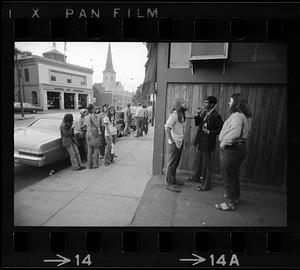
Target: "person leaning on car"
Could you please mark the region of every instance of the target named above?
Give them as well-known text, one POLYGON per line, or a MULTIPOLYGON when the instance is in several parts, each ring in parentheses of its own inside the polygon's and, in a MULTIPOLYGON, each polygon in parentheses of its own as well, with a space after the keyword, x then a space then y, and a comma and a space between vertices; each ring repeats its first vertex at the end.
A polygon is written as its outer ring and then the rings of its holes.
POLYGON ((73 115, 71 114, 65 114, 62 122, 60 128, 62 142, 62 146, 65 147, 69 154, 73 170, 82 170, 86 168, 87 167, 82 166, 80 155, 74 133, 73 120, 73 115))

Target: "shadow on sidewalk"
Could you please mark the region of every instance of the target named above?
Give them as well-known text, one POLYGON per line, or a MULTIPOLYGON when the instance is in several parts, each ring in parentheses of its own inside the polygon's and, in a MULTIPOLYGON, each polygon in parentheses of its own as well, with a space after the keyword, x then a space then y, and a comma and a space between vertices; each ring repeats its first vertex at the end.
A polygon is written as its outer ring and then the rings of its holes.
POLYGON ((241 185, 241 196, 240 203, 235 211, 221 211, 215 208, 214 204, 219 203, 224 201, 224 188, 220 181, 213 180, 212 190, 203 192, 197 190, 198 183, 186 180, 182 174, 178 178, 186 184, 180 187, 181 193, 175 193, 166 189, 164 175, 152 175, 143 196, 138 209, 131 225, 134 226, 286 226, 287 222, 287 210, 286 193, 272 190, 263 189, 253 186, 241 185))

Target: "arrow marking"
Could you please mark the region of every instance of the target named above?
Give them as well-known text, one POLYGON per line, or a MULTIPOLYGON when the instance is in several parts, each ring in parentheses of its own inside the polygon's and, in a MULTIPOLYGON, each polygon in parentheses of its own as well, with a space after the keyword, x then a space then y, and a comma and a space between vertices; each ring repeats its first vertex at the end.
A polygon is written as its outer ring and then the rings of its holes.
POLYGON ((45 260, 42 261, 45 262, 54 262, 61 263, 56 266, 60 266, 63 265, 70 262, 71 262, 71 260, 58 254, 55 255, 59 257, 62 259, 55 259, 49 260, 51 259, 45 260))
POLYGON ((206 259, 196 254, 192 253, 193 256, 197 258, 183 259, 178 260, 181 261, 192 261, 195 262, 191 265, 196 265, 205 261, 206 261, 206 259))

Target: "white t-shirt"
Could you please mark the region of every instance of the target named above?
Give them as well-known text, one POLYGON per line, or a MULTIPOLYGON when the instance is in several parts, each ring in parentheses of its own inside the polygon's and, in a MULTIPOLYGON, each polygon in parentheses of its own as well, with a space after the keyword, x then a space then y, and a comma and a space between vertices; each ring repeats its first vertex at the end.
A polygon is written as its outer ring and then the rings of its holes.
MULTIPOLYGON (((115 118, 114 120, 112 116, 112 121, 110 121, 108 116, 105 116, 103 120, 103 121, 104 124, 108 124, 109 132, 110 130, 111 135, 117 135, 117 129, 115 125, 116 125, 116 120, 115 118)), ((107 130, 105 128, 105 136, 109 136, 109 134, 107 134, 107 130)))
POLYGON ((171 134, 173 138, 178 149, 180 149, 182 145, 184 137, 185 127, 185 122, 183 122, 183 123, 178 120, 178 115, 176 111, 170 113, 169 117, 165 125, 166 128, 170 128, 171 130, 171 134))

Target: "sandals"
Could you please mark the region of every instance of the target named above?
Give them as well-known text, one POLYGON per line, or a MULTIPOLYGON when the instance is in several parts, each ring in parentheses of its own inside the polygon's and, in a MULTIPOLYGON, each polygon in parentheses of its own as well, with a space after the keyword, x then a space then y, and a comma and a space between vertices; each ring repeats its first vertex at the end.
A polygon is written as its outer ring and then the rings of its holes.
POLYGON ((233 211, 237 208, 236 207, 234 203, 230 203, 224 202, 223 203, 217 204, 215 204, 215 207, 220 210, 225 211, 233 211))

